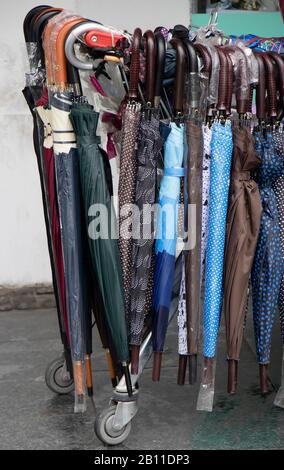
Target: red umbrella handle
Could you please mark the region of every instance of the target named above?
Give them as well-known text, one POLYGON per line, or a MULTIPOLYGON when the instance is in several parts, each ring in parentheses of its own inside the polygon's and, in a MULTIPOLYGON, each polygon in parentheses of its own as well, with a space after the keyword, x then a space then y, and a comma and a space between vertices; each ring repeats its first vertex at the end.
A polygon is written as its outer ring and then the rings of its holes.
POLYGON ((149 103, 150 106, 153 106, 154 97, 155 89, 155 78, 156 72, 155 68, 156 56, 156 46, 154 33, 150 30, 147 30, 143 36, 145 39, 146 64, 146 76, 145 93, 146 103, 149 103))
POLYGON ((186 57, 185 52, 182 41, 179 39, 175 38, 171 40, 171 43, 176 50, 177 54, 176 61, 175 89, 174 98, 174 104, 175 118, 180 119, 183 115, 184 90, 185 80, 185 61, 186 57))
POLYGON ((132 50, 130 70, 129 97, 131 99, 137 100, 138 96, 138 82, 139 78, 140 60, 140 47, 142 36, 142 32, 140 28, 136 28, 133 35, 132 50))
POLYGON ((264 120, 266 116, 265 101, 265 91, 266 87, 265 78, 265 69, 262 54, 255 54, 256 59, 258 63, 259 79, 258 84, 256 90, 256 114, 258 119, 260 120, 264 120))

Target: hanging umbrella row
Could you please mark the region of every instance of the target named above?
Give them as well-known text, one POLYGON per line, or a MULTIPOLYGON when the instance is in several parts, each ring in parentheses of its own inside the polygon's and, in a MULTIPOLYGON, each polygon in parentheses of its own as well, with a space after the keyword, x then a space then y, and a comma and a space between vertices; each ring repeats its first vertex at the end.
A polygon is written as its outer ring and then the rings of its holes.
MULTIPOLYGON (((34 117, 35 147, 41 181, 43 202, 60 330, 64 349, 63 376, 68 386, 75 385, 75 411, 86 410, 86 393, 93 398, 92 361, 92 326, 94 317, 108 360, 110 377, 114 387, 122 375, 129 400, 136 396, 135 384, 144 367, 144 341, 150 334, 153 353, 153 381, 159 380, 178 267, 180 267, 178 310, 179 359, 178 384, 184 384, 188 365, 190 385, 198 378, 198 355, 204 355, 197 409, 211 411, 213 406, 218 338, 223 308, 226 330, 229 393, 236 393, 241 348, 248 309, 248 297, 251 290, 257 356, 260 366, 260 393, 267 393, 272 330, 279 303, 282 337, 283 333, 283 256, 278 256, 282 241, 282 194, 283 152, 282 124, 284 99, 283 58, 275 53, 254 53, 241 44, 223 44, 219 31, 198 31, 192 42, 187 28, 177 25, 170 32, 161 27, 143 32, 137 27, 132 35, 86 19, 66 10, 42 6, 32 10, 25 19, 24 28, 30 66, 24 93, 34 117)), ((283 401, 281 388, 278 403, 283 401)))

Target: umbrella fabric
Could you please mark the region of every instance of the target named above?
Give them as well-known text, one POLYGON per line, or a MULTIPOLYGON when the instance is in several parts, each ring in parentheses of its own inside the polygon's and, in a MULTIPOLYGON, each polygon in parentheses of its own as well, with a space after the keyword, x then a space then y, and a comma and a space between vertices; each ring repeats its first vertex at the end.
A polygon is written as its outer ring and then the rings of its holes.
MULTIPOLYGON (((206 250, 208 234, 208 220, 209 198, 210 176, 210 148, 212 132, 208 125, 202 125, 203 147, 202 172, 202 211, 201 234, 201 251, 200 258, 201 262, 200 273, 200 286, 202 283, 203 277, 204 275, 206 250)), ((177 321, 178 319, 178 351, 180 355, 184 355, 188 354, 187 337, 187 318, 186 311, 185 288, 185 276, 184 259, 182 262, 182 277, 181 281, 179 299, 177 321)))
POLYGON ((168 323, 168 317, 171 300, 174 275, 176 248, 178 208, 180 192, 180 177, 184 176, 183 161, 183 143, 184 125, 179 126, 171 122, 171 131, 165 143, 164 150, 164 174, 161 183, 159 194, 159 205, 157 217, 157 227, 155 251, 156 255, 154 278, 153 315, 153 350, 156 352, 162 352, 168 323))
POLYGON ((212 132, 211 128, 207 125, 203 125, 202 129, 203 137, 203 151, 202 174, 202 218, 201 241, 201 272, 200 277, 201 285, 203 280, 205 267, 206 250, 207 246, 208 234, 208 225, 209 203, 210 176, 210 164, 211 142, 212 132))
POLYGON ((126 108, 123 120, 121 152, 120 159, 120 170, 118 191, 119 205, 119 245, 122 273, 126 315, 129 317, 129 299, 131 286, 132 268, 132 245, 133 241, 131 233, 132 227, 130 211, 131 207, 130 205, 135 203, 135 186, 137 167, 137 159, 136 155, 137 151, 137 141, 141 110, 141 104, 128 104, 126 108))
POLYGON ((232 152, 232 132, 230 123, 215 123, 212 129, 211 152, 210 183, 210 189, 209 196, 210 200, 208 224, 209 229, 207 247, 205 273, 204 323, 204 344, 203 349, 205 357, 214 358, 216 353, 217 340, 222 306, 224 253, 225 243, 226 221, 232 152))
POLYGON ((43 146, 43 142, 48 142, 48 138, 44 138, 44 127, 43 122, 40 118, 39 114, 36 110, 36 100, 40 99, 42 92, 42 87, 36 86, 30 86, 24 88, 23 93, 28 104, 33 117, 34 125, 33 136, 35 152, 36 153, 41 185, 43 205, 48 245, 50 257, 54 290, 57 308, 58 319, 60 330, 61 339, 64 346, 65 353, 69 369, 69 361, 68 330, 67 321, 65 327, 63 308, 64 296, 61 297, 60 293, 59 278, 59 270, 57 269, 56 256, 55 252, 56 248, 54 244, 55 240, 54 227, 51 213, 52 213, 49 196, 48 184, 46 180, 45 158, 43 146))
POLYGON ((258 236, 262 209, 259 191, 256 182, 250 177, 250 172, 259 166, 260 160, 255 151, 254 139, 249 129, 245 128, 234 128, 233 133, 233 153, 231 177, 229 203, 227 217, 226 242, 224 272, 224 306, 226 327, 227 349, 227 358, 239 360, 244 328, 244 318, 246 310, 249 279, 255 252, 258 236))
POLYGON ((96 135, 96 130, 99 114, 94 111, 93 106, 86 104, 78 104, 74 103, 71 112, 71 119, 76 132, 79 157, 81 186, 84 206, 85 222, 89 236, 89 245, 94 270, 98 281, 105 310, 106 319, 118 361, 123 362, 128 361, 129 356, 126 327, 122 279, 118 245, 116 237, 116 233, 112 233, 116 226, 115 216, 109 189, 106 179, 103 153, 99 147, 99 139, 96 135), (96 215, 100 209, 100 216, 106 215, 106 220, 97 222, 95 217, 92 221, 89 216, 96 215), (92 208, 94 204, 100 205, 98 209, 92 208))
POLYGON ((283 175, 284 161, 277 153, 272 134, 268 131, 265 139, 259 132, 255 132, 256 146, 256 150, 261 159, 261 166, 256 172, 255 178, 259 186, 263 210, 261 220, 260 229, 251 276, 252 286, 253 315, 257 356, 260 364, 267 364, 270 360, 271 337, 283 271, 283 261, 282 256, 279 256, 279 250, 281 250, 279 222, 276 197, 272 186, 276 179, 283 175))
POLYGON ((159 130, 159 111, 152 109, 150 120, 148 112, 142 114, 138 138, 137 163, 136 192, 135 203, 140 212, 135 213, 133 221, 135 230, 138 230, 138 237, 133 239, 132 256, 132 273, 130 303, 129 328, 129 342, 132 346, 141 344, 144 319, 152 304, 152 295, 147 296, 147 291, 152 292, 153 282, 153 265, 154 223, 154 216, 152 209, 155 202, 156 192, 156 181, 158 156, 162 146, 162 140, 159 130), (149 213, 143 214, 144 207, 149 213))
POLYGON ((45 173, 49 202, 52 233, 52 238, 56 264, 63 316, 64 326, 69 342, 70 342, 68 321, 66 303, 66 298, 64 272, 64 267, 62 245, 58 209, 56 190, 55 171, 52 131, 50 123, 50 109, 47 107, 48 103, 48 99, 47 90, 44 90, 43 94, 40 99, 36 101, 36 109, 39 116, 43 123, 45 130, 45 137, 43 143, 43 154, 45 173))
POLYGON ((75 392, 75 411, 85 411, 85 391, 83 375, 83 363, 86 349, 85 340, 86 329, 85 324, 88 306, 87 299, 87 291, 82 242, 81 211, 79 168, 79 162, 74 131, 69 117, 71 106, 71 94, 66 93, 54 93, 51 97, 51 122, 53 133, 53 138, 58 202, 62 239, 66 288, 67 310, 70 330, 71 348, 74 372, 75 392))
MULTIPOLYGON (((279 219, 280 233, 280 238, 282 258, 284 259, 284 203, 283 205, 284 197, 284 175, 282 175, 274 182, 273 187, 276 196, 278 215, 279 219)), ((280 316, 280 324, 281 330, 282 342, 284 345, 284 276, 282 278, 279 295, 278 304, 280 316)), ((282 158, 284 158, 284 140, 282 132, 275 131, 273 134, 273 139, 277 154, 282 158)))
POLYGON ((187 222, 188 224, 188 243, 190 244, 195 241, 194 246, 190 247, 184 254, 185 268, 185 284, 186 302, 187 322, 188 354, 197 354, 198 342, 199 317, 200 295, 200 259, 201 237, 201 221, 202 199, 202 154, 203 150, 202 131, 201 124, 189 120, 186 124, 186 131, 188 147, 187 172, 187 184, 188 204, 195 207, 195 218, 189 217, 187 222))

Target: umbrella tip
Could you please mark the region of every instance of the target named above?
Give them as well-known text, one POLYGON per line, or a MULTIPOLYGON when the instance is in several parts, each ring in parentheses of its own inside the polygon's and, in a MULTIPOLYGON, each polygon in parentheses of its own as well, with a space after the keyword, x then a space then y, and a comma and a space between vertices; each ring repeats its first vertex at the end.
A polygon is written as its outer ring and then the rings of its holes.
POLYGON ((181 355, 180 353, 179 358, 179 364, 178 369, 177 384, 179 385, 183 385, 185 384, 186 368, 188 356, 186 355, 181 355))
POLYGON ((132 345, 131 348, 131 374, 136 375, 138 375, 139 367, 139 357, 140 347, 137 345, 132 345))
POLYGON ((154 352, 153 368, 152 375, 152 381, 156 382, 160 380, 160 376, 162 359, 162 352, 154 352))

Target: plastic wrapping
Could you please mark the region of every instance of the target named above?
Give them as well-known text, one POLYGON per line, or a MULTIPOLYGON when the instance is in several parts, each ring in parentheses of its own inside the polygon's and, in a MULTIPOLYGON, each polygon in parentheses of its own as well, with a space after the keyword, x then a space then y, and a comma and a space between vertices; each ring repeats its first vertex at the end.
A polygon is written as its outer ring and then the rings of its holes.
POLYGON ((234 91, 236 98, 236 104, 238 113, 244 114, 248 109, 250 97, 250 79, 249 72, 248 61, 243 49, 237 46, 231 46, 224 49, 227 54, 229 54, 233 68, 234 91))
POLYGON ((219 81, 220 63, 219 56, 217 51, 214 46, 209 45, 208 43, 207 43, 202 44, 206 47, 211 57, 212 64, 211 69, 211 73, 208 90, 208 95, 207 99, 209 106, 218 102, 218 91, 219 81))
POLYGON ((199 391, 196 409, 199 411, 203 411, 212 412, 213 408, 215 387, 216 363, 216 358, 204 358, 204 367, 203 367, 201 383, 199 391))
POLYGON ((256 85, 258 82, 259 70, 257 61, 254 55, 252 50, 244 45, 242 41, 237 41, 237 46, 243 51, 246 56, 248 65, 248 71, 249 83, 252 85, 256 85))
POLYGON ((282 357, 282 361, 281 380, 281 384, 279 389, 274 400, 274 405, 279 407, 284 408, 284 349, 283 347, 282 357))
POLYGON ((26 43, 26 46, 29 64, 29 71, 26 75, 26 86, 43 86, 46 76, 44 65, 42 62, 38 44, 33 42, 28 42, 30 43, 26 43))

